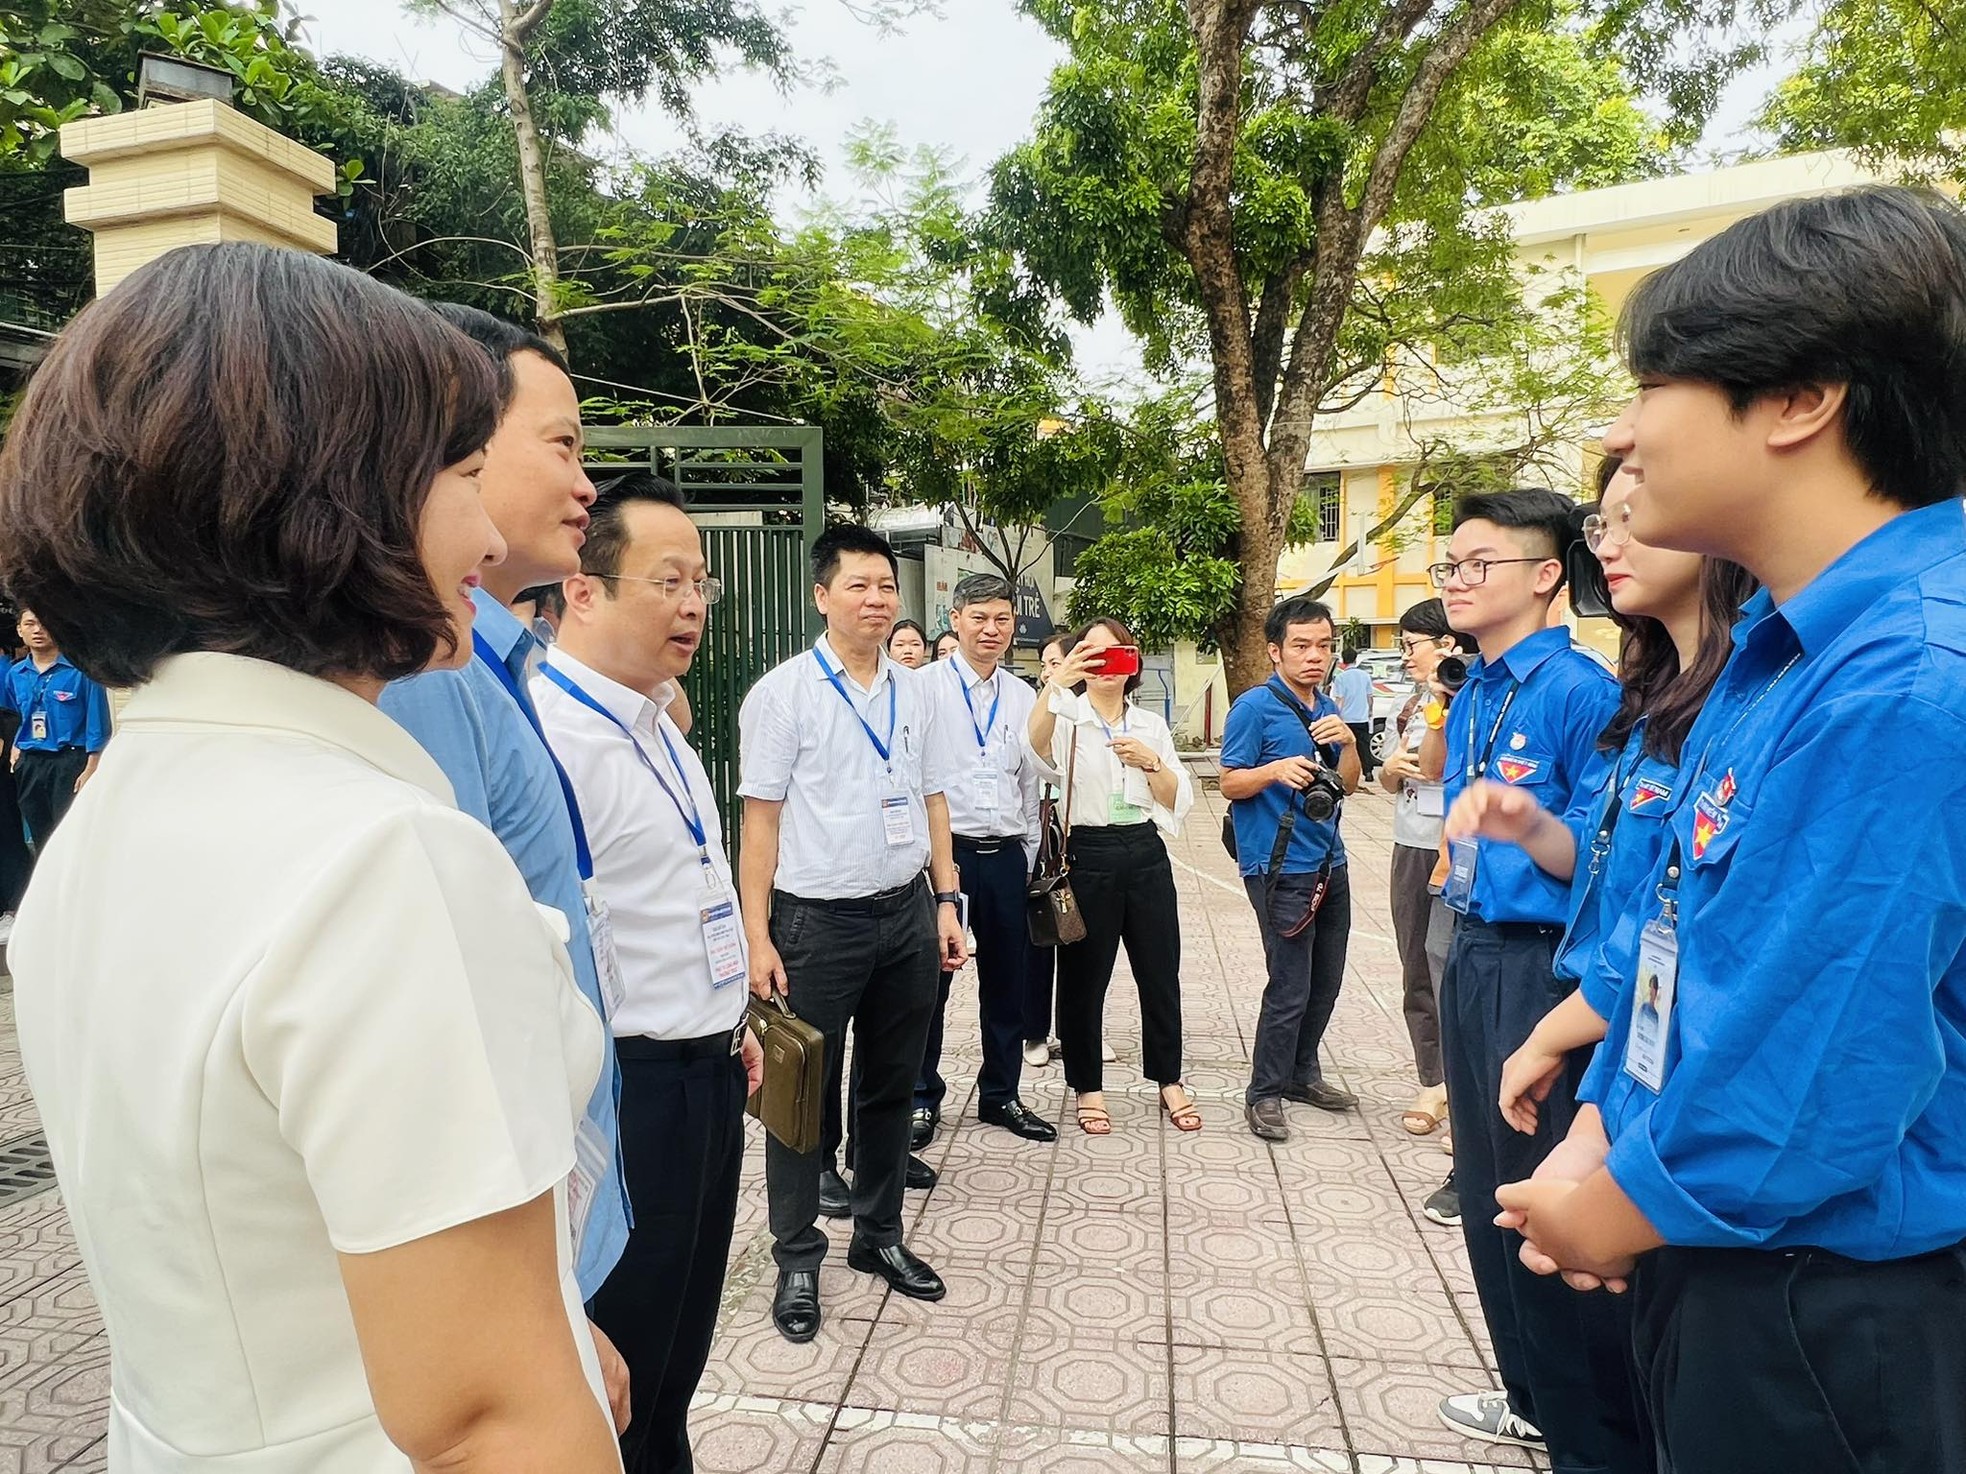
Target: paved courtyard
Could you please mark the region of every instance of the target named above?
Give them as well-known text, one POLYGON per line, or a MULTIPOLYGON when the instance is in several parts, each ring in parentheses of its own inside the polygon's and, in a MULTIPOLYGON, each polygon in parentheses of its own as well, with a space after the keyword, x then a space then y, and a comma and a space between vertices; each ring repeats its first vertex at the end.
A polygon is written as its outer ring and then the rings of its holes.
MULTIPOLYGON (((1138 1014, 1124 970, 1115 983, 1109 1030, 1122 1058, 1107 1074, 1114 1135, 1088 1139, 1069 1124, 1059 1066, 1026 1074, 1025 1100, 1065 1127, 1056 1146, 1031 1145, 970 1120, 976 1055, 972 974, 959 979, 951 1007, 948 1123, 927 1154, 943 1177, 931 1194, 909 1194, 910 1243, 945 1275, 950 1296, 937 1306, 914 1303, 843 1267, 846 1225, 834 1225, 834 1254, 821 1276, 827 1323, 810 1346, 785 1344, 767 1318, 773 1276, 764 1221, 761 1151, 752 1143, 723 1324, 694 1418, 701 1474, 1098 1474, 1121 1470, 1187 1474, 1458 1474, 1533 1460, 1453 1436, 1433 1413, 1440 1394, 1494 1385, 1492 1366, 1457 1232, 1427 1224, 1417 1206, 1448 1166, 1435 1138, 1414 1140, 1398 1124, 1412 1085, 1386 901, 1391 803, 1374 789, 1347 806, 1356 916, 1349 976, 1327 1047, 1327 1073, 1363 1097, 1361 1113, 1339 1117, 1292 1105, 1293 1140, 1271 1148, 1246 1133, 1239 1108, 1263 970, 1254 924, 1218 838, 1220 797, 1206 792, 1175 852, 1183 932, 1187 1077, 1207 1120, 1202 1133, 1183 1137, 1161 1119, 1155 1088, 1137 1078, 1138 1014)), ((0 1474, 100 1470, 108 1352, 56 1192, 49 1190, 0 1210, 0 1474)), ((20 1072, 9 997, 0 1010, 0 1147, 36 1128, 20 1072)))

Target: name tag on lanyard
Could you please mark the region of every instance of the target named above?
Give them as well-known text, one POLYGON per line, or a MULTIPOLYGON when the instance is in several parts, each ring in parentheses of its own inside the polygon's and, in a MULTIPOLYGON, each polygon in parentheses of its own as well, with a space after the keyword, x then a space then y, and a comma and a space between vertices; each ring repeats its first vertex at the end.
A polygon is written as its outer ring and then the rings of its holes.
POLYGON ((49 736, 49 725, 45 711, 37 710, 31 714, 29 726, 32 739, 38 741, 46 741, 49 736))
POLYGON ((713 990, 720 990, 747 979, 748 969, 737 908, 727 888, 706 870, 706 888, 699 906, 699 916, 713 990))
POLYGON ((613 1155, 600 1129, 591 1118, 583 1116, 576 1132, 576 1158, 574 1168, 568 1179, 566 1192, 570 1237, 574 1255, 577 1261, 599 1186, 613 1170, 613 1155))
POLYGON ((881 815, 885 842, 890 848, 910 846, 915 840, 912 805, 908 795, 894 794, 883 798, 881 802, 881 815))
POLYGON ((971 796, 974 807, 982 814, 993 816, 1000 810, 1000 771, 994 767, 982 766, 973 771, 971 778, 971 796))
POLYGON ((1626 1073, 1656 1094, 1662 1090, 1666 1072, 1667 1047, 1676 992, 1678 949, 1675 930, 1656 918, 1641 933, 1635 994, 1624 1064, 1626 1073))
POLYGON ((606 1018, 610 1023, 626 1001, 626 991, 608 906, 593 880, 582 882, 582 892, 589 936, 602 996, 606 1018))
POLYGON ((995 817, 1001 807, 1000 770, 990 763, 988 754, 989 744, 1001 706, 1002 690, 992 675, 992 700, 988 713, 980 725, 977 721, 973 687, 964 681, 962 670, 951 660, 951 670, 962 691, 971 728, 978 747, 977 766, 971 771, 970 784, 972 804, 982 815, 995 817))

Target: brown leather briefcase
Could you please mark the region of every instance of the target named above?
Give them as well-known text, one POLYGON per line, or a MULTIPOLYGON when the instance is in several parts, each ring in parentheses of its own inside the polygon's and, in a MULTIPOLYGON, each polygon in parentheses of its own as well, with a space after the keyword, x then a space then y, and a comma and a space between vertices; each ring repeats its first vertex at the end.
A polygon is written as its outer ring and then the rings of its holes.
POLYGON ((761 1121, 768 1132, 788 1149, 802 1154, 817 1150, 821 1143, 823 1094, 826 1075, 824 1033, 794 1015, 784 997, 775 995, 767 1002, 752 998, 747 1007, 747 1022, 761 1043, 764 1061, 762 1083, 747 1101, 747 1112, 761 1121))

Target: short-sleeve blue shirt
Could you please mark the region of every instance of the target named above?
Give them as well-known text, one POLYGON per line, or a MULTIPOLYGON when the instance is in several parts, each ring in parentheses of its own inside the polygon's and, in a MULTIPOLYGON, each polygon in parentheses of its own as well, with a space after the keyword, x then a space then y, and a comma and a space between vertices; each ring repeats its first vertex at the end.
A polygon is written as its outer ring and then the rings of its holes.
MULTIPOLYGON (((459 671, 432 671, 389 684, 382 693, 381 708, 415 737, 451 780, 459 808, 490 827, 518 867, 534 900, 564 914, 571 934, 568 949, 577 985, 605 1020, 606 1014, 588 930, 572 825, 554 766, 544 742, 498 677, 475 658, 459 671)), ((611 1182, 599 1183, 580 1244, 577 1277, 584 1298, 596 1293, 619 1258, 628 1238, 628 1208, 619 1166, 615 1059, 610 1038, 606 1060, 587 1115, 616 1153, 617 1169, 611 1182)), ((527 628, 482 588, 475 593, 476 627, 513 672, 520 700, 529 701, 525 664, 535 642, 527 628)))
MULTIPOLYGON (((1336 746, 1319 747, 1311 741, 1299 712, 1306 712, 1310 722, 1339 713, 1334 703, 1320 692, 1313 707, 1305 708, 1274 675, 1267 683, 1244 693, 1233 705, 1225 723, 1220 762, 1224 770, 1256 768, 1288 756, 1313 757, 1335 771, 1342 751, 1336 746)), ((1266 873, 1287 805, 1297 796, 1284 784, 1270 784, 1253 797, 1231 803, 1240 874, 1248 877, 1266 873)), ((1284 874, 1314 874, 1329 860, 1334 867, 1347 863, 1337 818, 1319 824, 1307 818, 1300 808, 1281 867, 1284 874)))
MULTIPOLYGON (((1616 679, 1596 659, 1573 646, 1569 630, 1557 626, 1529 635, 1493 661, 1477 660, 1446 716, 1447 752, 1443 781, 1449 807, 1478 775, 1526 789, 1547 810, 1562 816, 1578 797, 1600 787, 1607 761, 1596 745, 1621 699, 1616 679)), ((1570 915, 1570 882, 1552 877, 1513 844, 1481 839, 1479 845, 1470 915, 1487 922, 1562 925, 1570 915)))
POLYGON ((100 752, 107 743, 111 726, 107 692, 84 674, 63 655, 58 655, 47 671, 38 670, 31 656, 9 665, 0 686, 0 700, 22 720, 13 745, 22 752, 55 752, 76 748, 91 754, 100 752), (45 734, 37 737, 34 732, 36 715, 45 718, 45 734))
MULTIPOLYGON (((1585 1086, 1604 1114, 1612 1176, 1669 1243, 1692 1246, 1818 1247, 1872 1262, 1928 1252, 1966 1239, 1966 828, 1966 522, 1958 500, 1898 515, 1778 608, 1765 592, 1750 601, 1735 632, 1735 651, 1688 739, 1689 762, 1656 881, 1676 862, 1679 967, 1660 1094, 1623 1071, 1633 991, 1625 987, 1585 1086)), ((1662 909, 1648 886, 1632 897, 1643 924, 1662 909)))

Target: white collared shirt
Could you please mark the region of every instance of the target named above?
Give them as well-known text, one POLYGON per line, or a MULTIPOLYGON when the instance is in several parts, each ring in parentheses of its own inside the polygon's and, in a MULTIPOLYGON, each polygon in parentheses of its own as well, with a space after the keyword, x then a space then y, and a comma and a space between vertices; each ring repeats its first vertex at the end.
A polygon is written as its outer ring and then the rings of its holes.
POLYGON ((871 689, 861 688, 845 671, 824 635, 813 647, 767 672, 746 695, 740 713, 741 796, 782 803, 775 888, 807 899, 839 899, 866 896, 897 888, 923 873, 930 858, 925 796, 946 792, 952 778, 934 756, 929 736, 935 717, 923 673, 912 673, 882 653, 871 689), (906 844, 887 843, 882 804, 889 797, 902 799, 911 829, 906 844), (890 758, 881 759, 868 728, 889 747, 890 758), (893 714, 892 743, 887 743, 890 710, 893 714), (825 675, 828 667, 837 674, 838 687, 825 675))
POLYGON ((1100 827, 1151 820, 1168 836, 1175 836, 1194 802, 1193 783, 1174 745, 1166 721, 1157 714, 1126 702, 1120 724, 1109 728, 1084 695, 1054 690, 1049 697, 1049 708, 1057 717, 1049 754, 1036 754, 1026 738, 1026 748, 1042 765, 1045 777, 1063 791, 1068 767, 1073 773, 1069 822, 1075 827, 1100 827), (1173 806, 1163 806, 1154 799, 1145 772, 1121 763, 1109 747, 1112 736, 1129 735, 1148 745, 1175 775, 1177 788, 1173 806), (1074 733, 1077 740, 1076 763, 1071 762, 1074 733))
POLYGON ((533 903, 513 863, 484 825, 453 808, 449 783, 412 737, 367 700, 326 681, 241 656, 173 655, 131 696, 99 769, 40 858, 9 946, 22 1053, 88 1274, 115 1343, 109 1439, 133 1468, 187 1468, 211 1463, 268 1474, 408 1468, 379 1422, 337 1257, 395 1247, 553 1194, 563 1310, 599 1406, 606 1404, 575 1274, 564 1184, 575 1162, 575 1132, 605 1055, 599 1019, 572 982, 563 916, 533 903))
POLYGON ((606 902, 626 997, 610 1019, 615 1036, 681 1040, 729 1033, 745 1012, 747 992, 742 983, 713 988, 701 914, 705 900, 737 897, 712 789, 700 759, 666 713, 675 691, 663 685, 649 698, 604 676, 555 645, 545 660, 614 716, 613 722, 583 705, 542 673, 529 686, 546 735, 575 788, 594 861, 594 879, 606 902), (701 851, 683 815, 692 805, 705 833, 701 851), (643 757, 659 771, 684 808, 667 794, 643 757))
POLYGON ((1025 844, 1028 859, 1036 857, 1038 807, 1042 774, 1023 737, 1037 697, 1028 685, 1000 664, 983 680, 959 652, 914 674, 925 684, 936 711, 931 737, 933 757, 950 777, 946 794, 953 834, 974 838, 1017 838, 1025 844))

